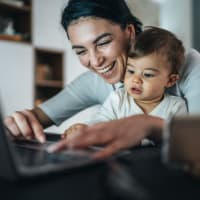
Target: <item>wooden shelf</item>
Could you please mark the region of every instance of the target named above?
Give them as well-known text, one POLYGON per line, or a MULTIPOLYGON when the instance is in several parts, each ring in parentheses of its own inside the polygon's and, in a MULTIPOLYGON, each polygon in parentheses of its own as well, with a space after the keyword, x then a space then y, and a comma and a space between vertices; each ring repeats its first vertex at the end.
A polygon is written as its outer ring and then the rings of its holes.
MULTIPOLYGON (((44 45, 37 47, 37 44, 32 43, 33 25, 32 23, 35 18, 32 14, 33 9, 41 8, 36 5, 41 3, 40 1, 26 0, 19 0, 24 3, 17 4, 4 0, 0 0, 0 21, 2 25, 0 32, 0 40, 7 41, 10 42, 1 42, 5 45, 13 46, 11 44, 18 43, 18 46, 23 43, 28 43, 27 54, 24 55, 24 48, 21 48, 22 56, 21 54, 19 58, 22 64, 25 69, 31 70, 31 73, 33 72, 33 82, 32 83, 32 78, 28 78, 30 85, 26 88, 29 88, 28 92, 26 91, 29 95, 30 87, 33 91, 33 101, 35 106, 55 95, 63 89, 64 83, 64 79, 63 75, 65 62, 64 61, 65 51, 50 45, 53 48, 43 47, 44 45), (32 71, 33 66, 35 71, 32 71), (28 55, 27 59, 26 55, 28 55), (25 62, 23 62, 25 58, 25 62)), ((14 66, 18 59, 18 52, 14 50, 12 53, 11 59, 14 66)), ((48 5, 44 5, 42 9, 48 9, 48 5)), ((26 76, 26 74, 22 72, 22 76, 26 76)), ((51 16, 51 15, 48 10, 48 15, 51 16)), ((42 12, 38 11, 38 15, 42 12)), ((51 27, 51 24, 46 27, 51 27)), ((8 53, 10 53, 9 48, 8 49, 8 53)), ((33 12, 36 13, 36 10, 33 12)), ((39 17, 37 20, 41 18, 39 17)), ((20 91, 22 93, 24 92, 20 91)))
POLYGON ((31 6, 26 5, 20 6, 10 3, 4 2, 0 2, 0 11, 8 12, 17 13, 29 13, 31 10, 31 6))
POLYGON ((50 49, 35 48, 35 105, 38 105, 39 103, 44 101, 58 93, 63 87, 63 52, 50 49))
POLYGON ((0 40, 4 40, 15 41, 22 41, 23 39, 21 35, 8 35, 0 34, 0 40))
POLYGON ((30 0, 23 0, 24 4, 22 5, 16 5, 12 3, 8 2, 0 1, 0 17, 3 19, 11 21, 13 25, 13 32, 17 34, 15 35, 1 35, 0 40, 5 40, 23 42, 29 42, 29 44, 32 40, 32 36, 31 38, 32 32, 32 26, 31 22, 32 14, 32 1, 30 0))
POLYGON ((62 88, 63 86, 63 82, 62 81, 50 80, 37 80, 36 83, 37 86, 42 87, 47 87, 58 88, 62 88))

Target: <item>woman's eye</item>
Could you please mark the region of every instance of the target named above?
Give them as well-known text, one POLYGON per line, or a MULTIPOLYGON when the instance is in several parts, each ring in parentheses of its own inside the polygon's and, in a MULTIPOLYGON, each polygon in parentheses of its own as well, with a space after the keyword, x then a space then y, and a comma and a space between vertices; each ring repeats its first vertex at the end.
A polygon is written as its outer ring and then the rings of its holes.
POLYGON ((112 41, 111 40, 107 40, 107 41, 100 42, 96 45, 99 46, 103 46, 108 44, 112 41))
POLYGON ((75 53, 78 55, 82 55, 87 51, 83 50, 81 51, 76 51, 75 53))

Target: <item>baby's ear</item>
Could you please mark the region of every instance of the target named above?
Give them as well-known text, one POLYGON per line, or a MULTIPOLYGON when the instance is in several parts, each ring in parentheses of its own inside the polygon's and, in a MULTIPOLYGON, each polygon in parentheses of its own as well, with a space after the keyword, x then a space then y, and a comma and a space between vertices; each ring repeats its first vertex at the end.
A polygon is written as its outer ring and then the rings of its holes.
POLYGON ((172 86, 176 83, 177 79, 178 81, 180 77, 179 74, 171 74, 170 76, 169 74, 169 79, 167 85, 166 86, 167 88, 172 86))

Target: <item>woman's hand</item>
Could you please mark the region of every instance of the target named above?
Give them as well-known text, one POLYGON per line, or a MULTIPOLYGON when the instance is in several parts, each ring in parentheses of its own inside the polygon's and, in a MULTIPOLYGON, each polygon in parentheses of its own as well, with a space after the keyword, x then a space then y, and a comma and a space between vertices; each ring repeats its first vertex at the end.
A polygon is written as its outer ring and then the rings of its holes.
POLYGON ((163 120, 159 118, 146 115, 137 115, 117 120, 114 120, 109 122, 101 123, 91 126, 89 126, 81 130, 78 130, 73 133, 73 137, 70 137, 66 140, 62 140, 55 144, 49 147, 48 151, 51 152, 58 151, 67 148, 78 149, 87 147, 93 145, 104 145, 103 149, 93 155, 94 159, 102 159, 108 157, 117 152, 123 149, 129 148, 134 146, 140 143, 142 139, 150 135, 153 128, 162 129, 164 122, 163 120))
POLYGON ((22 136, 26 138, 27 139, 35 138, 42 143, 45 142, 45 135, 43 131, 43 128, 53 123, 52 122, 39 108, 38 108, 36 108, 32 110, 17 111, 11 115, 5 118, 4 123, 7 128, 12 135, 16 137, 22 136))

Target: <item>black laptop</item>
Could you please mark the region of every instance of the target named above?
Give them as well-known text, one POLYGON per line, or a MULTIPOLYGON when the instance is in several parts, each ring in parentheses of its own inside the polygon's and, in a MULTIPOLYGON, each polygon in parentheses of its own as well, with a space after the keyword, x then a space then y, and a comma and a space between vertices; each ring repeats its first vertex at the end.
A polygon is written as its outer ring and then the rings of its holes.
POLYGON ((70 150, 66 150, 62 152, 58 153, 51 153, 51 154, 46 151, 46 148, 53 143, 57 136, 52 134, 47 135, 47 142, 41 144, 35 140, 28 141, 24 139, 16 139, 11 136, 8 131, 4 126, 2 122, 2 116, 0 116, 0 177, 10 180, 17 180, 22 178, 39 177, 42 175, 46 175, 63 171, 67 171, 73 169, 79 168, 93 164, 98 162, 93 160, 92 160, 90 156, 91 150, 76 150, 78 151, 70 150))

